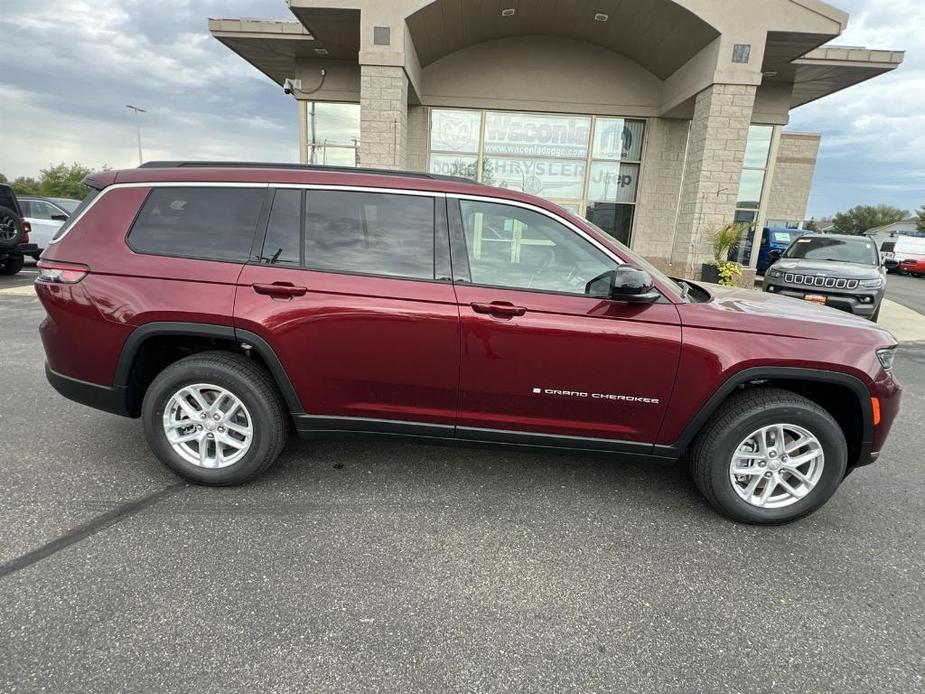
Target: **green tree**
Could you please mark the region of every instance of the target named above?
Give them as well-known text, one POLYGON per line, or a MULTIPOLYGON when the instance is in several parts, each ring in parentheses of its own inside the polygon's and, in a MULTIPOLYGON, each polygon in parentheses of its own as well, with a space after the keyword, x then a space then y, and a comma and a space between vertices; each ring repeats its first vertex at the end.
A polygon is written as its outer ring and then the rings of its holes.
POLYGON ((39 195, 80 199, 86 195, 89 189, 81 181, 91 173, 91 169, 78 163, 68 164, 62 163, 42 170, 38 179, 30 177, 19 177, 13 180, 11 184, 17 194, 22 195, 39 195))
POLYGON ((917 224, 916 228, 920 231, 925 231, 925 205, 922 205, 917 212, 917 224))
POLYGON ((0 174, 0 183, 8 183, 8 180, 6 176, 1 173, 0 174))
POLYGON ((813 217, 804 224, 804 229, 808 231, 814 232, 818 232, 819 228, 817 223, 814 217, 813 217))
POLYGON ((834 231, 837 233, 859 235, 872 228, 881 226, 905 219, 909 215, 908 211, 884 204, 878 205, 861 205, 853 207, 846 212, 839 212, 833 217, 834 231))

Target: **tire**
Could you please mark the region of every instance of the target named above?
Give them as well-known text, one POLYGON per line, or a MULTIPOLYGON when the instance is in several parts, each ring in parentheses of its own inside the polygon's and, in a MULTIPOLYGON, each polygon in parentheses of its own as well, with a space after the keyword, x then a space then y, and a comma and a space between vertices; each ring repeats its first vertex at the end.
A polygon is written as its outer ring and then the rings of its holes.
POLYGON ((15 249, 21 242, 23 235, 22 220, 13 209, 4 206, 0 206, 0 251, 7 251, 15 249))
POLYGON ((880 310, 881 308, 882 302, 881 300, 881 305, 878 305, 876 309, 872 315, 870 317, 871 322, 875 322, 874 323, 878 322, 880 310))
MULTIPOLYGON (((723 515, 740 522, 762 525, 773 525, 791 522, 811 514, 827 502, 845 477, 847 466, 847 446, 843 432, 832 416, 823 408, 806 398, 790 391, 771 387, 762 387, 738 392, 727 400, 708 422, 693 444, 690 455, 691 474, 697 486, 710 504, 723 515), (764 508, 745 500, 736 490, 730 467, 734 455, 750 434, 761 428, 779 424, 804 430, 814 437, 823 457, 820 462, 811 462, 801 471, 813 477, 812 466, 819 465, 815 486, 803 496, 777 508, 764 508)), ((739 477, 742 486, 756 477, 772 474, 776 483, 778 472, 739 477)), ((792 498, 782 487, 773 486, 769 501, 773 501, 776 491, 792 498)), ((771 462, 779 466, 781 460, 768 459, 767 470, 772 469, 771 462)), ((802 482, 795 482, 794 487, 803 488, 802 482)), ((750 461, 748 465, 761 465, 756 461, 750 461)), ((790 484, 797 479, 788 475, 790 484)), ((768 484, 761 479, 758 484, 768 484)))
MULTIPOLYGON (((238 485, 254 478, 266 470, 278 457, 284 446, 288 428, 287 414, 280 399, 276 385, 267 371, 247 358, 230 352, 215 351, 200 353, 177 361, 158 374, 147 390, 142 405, 142 416, 145 435, 151 449, 166 466, 179 476, 193 483, 216 486, 238 485), (223 467, 197 465, 179 452, 169 440, 165 427, 165 412, 187 412, 178 405, 171 406, 172 399, 182 388, 204 384, 226 391, 242 405, 234 416, 238 425, 243 428, 245 419, 251 426, 250 443, 239 459, 223 467)), ((219 427, 222 422, 215 422, 207 415, 199 426, 200 434, 192 429, 194 418, 182 418, 181 422, 190 422, 189 426, 175 430, 178 434, 215 437, 206 445, 206 451, 213 451, 214 462, 220 460, 217 451, 219 437, 239 436, 231 433, 232 421, 225 421, 229 428, 222 435, 215 428, 210 435, 203 427, 219 427)), ((198 451, 202 450, 199 441, 190 441, 186 450, 195 446, 198 451)), ((226 453, 235 449, 223 447, 226 453)), ((205 394, 208 404, 208 390, 205 394)))
POLYGON ((9 276, 17 274, 24 266, 24 257, 20 255, 18 256, 10 256, 0 262, 0 275, 5 276, 9 276))

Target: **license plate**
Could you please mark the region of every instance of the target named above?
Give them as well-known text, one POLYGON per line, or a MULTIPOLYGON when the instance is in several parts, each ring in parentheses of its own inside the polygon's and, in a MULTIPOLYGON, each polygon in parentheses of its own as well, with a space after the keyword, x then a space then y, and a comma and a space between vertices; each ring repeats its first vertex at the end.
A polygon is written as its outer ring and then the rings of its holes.
POLYGON ((804 296, 804 300, 816 303, 822 304, 826 304, 826 295, 811 294, 807 294, 804 296))

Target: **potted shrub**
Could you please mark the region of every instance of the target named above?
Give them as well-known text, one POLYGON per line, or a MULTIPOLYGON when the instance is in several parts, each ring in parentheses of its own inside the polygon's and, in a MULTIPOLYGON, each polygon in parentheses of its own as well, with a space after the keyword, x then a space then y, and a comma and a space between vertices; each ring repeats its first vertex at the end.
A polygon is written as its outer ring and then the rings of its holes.
POLYGON ((728 260, 729 251, 737 246, 748 225, 739 223, 730 223, 723 226, 709 230, 708 235, 712 245, 714 257, 713 262, 702 264, 701 277, 704 282, 716 283, 726 286, 735 286, 737 278, 742 275, 742 266, 737 262, 728 260))

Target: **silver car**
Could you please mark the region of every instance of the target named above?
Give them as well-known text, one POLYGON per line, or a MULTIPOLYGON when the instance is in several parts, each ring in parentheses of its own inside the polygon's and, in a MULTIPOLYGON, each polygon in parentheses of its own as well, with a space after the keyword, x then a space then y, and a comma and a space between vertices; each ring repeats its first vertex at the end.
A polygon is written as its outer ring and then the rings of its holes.
POLYGON ((37 260, 39 255, 48 245, 54 235, 76 208, 80 201, 66 198, 24 195, 18 197, 23 213, 23 218, 31 224, 30 241, 38 246, 39 252, 33 257, 37 260))
POLYGON ((771 252, 773 263, 765 274, 764 291, 812 301, 864 317, 876 322, 886 287, 886 272, 873 239, 863 236, 824 234, 807 234, 795 240, 782 254, 771 252))

